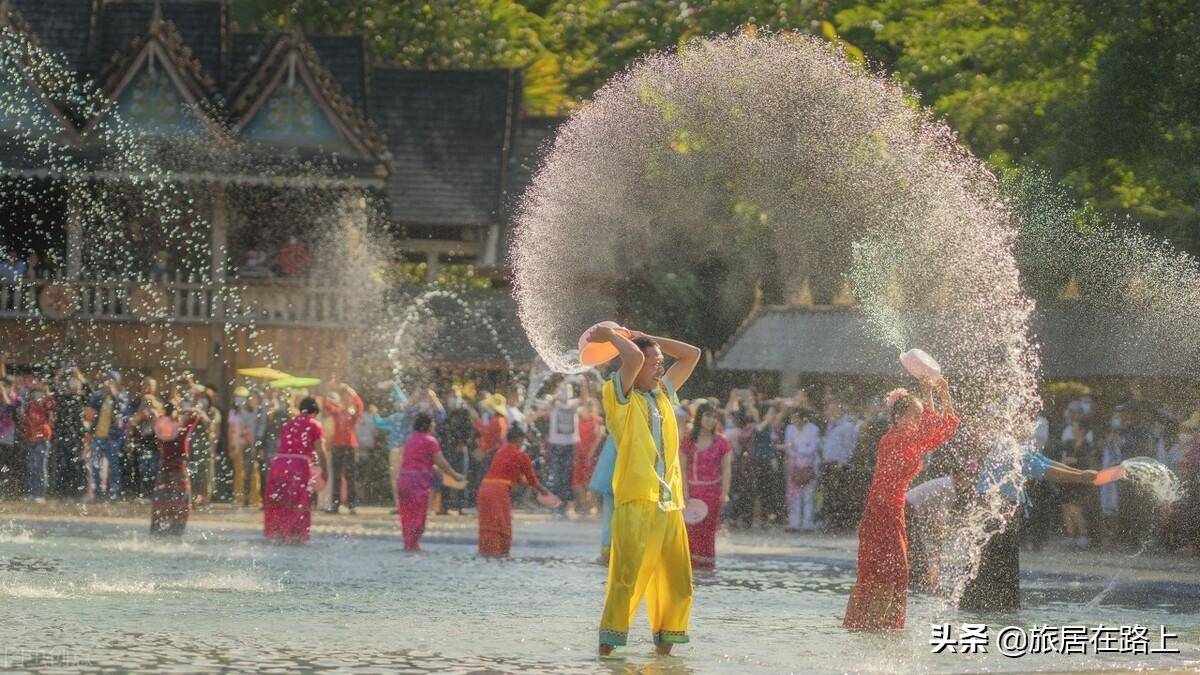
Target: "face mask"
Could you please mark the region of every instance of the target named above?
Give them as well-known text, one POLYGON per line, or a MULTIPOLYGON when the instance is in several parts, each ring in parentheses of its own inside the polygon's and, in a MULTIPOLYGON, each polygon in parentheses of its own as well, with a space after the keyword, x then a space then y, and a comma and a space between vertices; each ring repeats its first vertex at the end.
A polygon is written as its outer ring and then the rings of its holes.
POLYGON ((457 409, 460 407, 460 403, 459 399, 453 398, 447 399, 447 407, 451 409, 457 409))
POLYGON ((1122 428, 1122 420, 1118 417, 1113 417, 1110 423, 1112 429, 1118 430, 1122 428))
POLYGON ((1093 404, 1084 402, 1081 407, 1082 409, 1082 415, 1086 417, 1092 414, 1093 410, 1093 404))
POLYGON ((239 397, 234 399, 234 401, 235 405, 240 407, 241 406, 245 405, 247 403, 247 399, 239 397))
POLYGON ((43 392, 32 392, 31 395, 32 400, 37 401, 41 400, 45 396, 43 392))
POLYGON ((208 404, 206 400, 200 399, 202 400, 197 401, 195 405, 197 409, 202 410, 206 408, 208 404))

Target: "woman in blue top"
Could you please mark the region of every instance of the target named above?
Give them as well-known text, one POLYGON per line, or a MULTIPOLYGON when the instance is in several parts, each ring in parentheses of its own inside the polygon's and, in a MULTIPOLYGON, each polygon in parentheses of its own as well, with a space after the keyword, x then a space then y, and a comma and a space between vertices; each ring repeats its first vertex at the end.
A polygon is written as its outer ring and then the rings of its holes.
MULTIPOLYGON (((607 434, 598 455, 593 458, 594 469, 588 488, 602 497, 601 526, 601 553, 597 562, 602 565, 608 566, 611 541, 611 522, 615 507, 614 494, 612 484, 616 461, 616 447, 612 436, 607 434)), ((606 435, 606 430, 602 425, 598 425, 598 433, 606 435)))
POLYGON ((1031 444, 1018 445, 1011 437, 1001 437, 993 445, 983 465, 976 487, 979 497, 986 500, 1016 505, 1003 530, 993 535, 981 552, 979 573, 967 585, 959 602, 959 609, 983 611, 1009 611, 1020 608, 1019 578, 1020 522, 1029 503, 1024 486, 1029 479, 1041 479, 1064 484, 1094 485, 1097 472, 1092 470, 1080 470, 1052 460, 1036 450, 1031 444))

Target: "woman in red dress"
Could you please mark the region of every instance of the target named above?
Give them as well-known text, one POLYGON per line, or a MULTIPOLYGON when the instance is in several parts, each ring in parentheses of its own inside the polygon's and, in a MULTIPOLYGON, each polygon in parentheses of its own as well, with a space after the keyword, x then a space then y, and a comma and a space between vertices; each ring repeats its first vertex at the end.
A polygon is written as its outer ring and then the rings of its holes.
POLYGON ((575 498, 575 509, 577 513, 586 513, 591 509, 588 487, 595 465, 593 459, 597 454, 600 441, 600 432, 603 425, 603 418, 596 412, 597 405, 593 399, 588 398, 582 402, 578 422, 579 441, 576 445, 573 466, 572 484, 575 498))
POLYGON ((199 411, 189 410, 181 422, 177 417, 174 403, 169 402, 164 405, 164 412, 154 424, 160 458, 152 500, 151 535, 161 535, 182 536, 190 516, 191 504, 191 490, 188 472, 189 438, 200 419, 199 411))
POLYGON ((922 382, 922 401, 901 388, 888 395, 892 423, 890 429, 880 440, 874 475, 860 526, 856 584, 853 588, 844 619, 845 628, 856 631, 873 631, 903 629, 905 621, 909 576, 906 527, 904 514, 905 494, 911 481, 921 469, 924 456, 950 439, 958 428, 959 420, 954 412, 946 380, 939 378, 936 383, 922 382), (943 410, 939 413, 935 408, 933 392, 935 388, 943 410))
POLYGON ((519 425, 512 425, 507 432, 507 443, 497 451, 478 492, 477 502, 478 510, 479 554, 486 557, 508 557, 511 548, 512 536, 511 493, 514 486, 524 482, 540 494, 549 494, 548 490, 540 484, 529 456, 524 450, 525 432, 519 425))
POLYGON ((732 448, 726 437, 720 431, 722 424, 720 412, 710 404, 704 403, 697 409, 692 433, 683 440, 680 454, 681 470, 686 479, 685 498, 694 498, 702 500, 708 508, 706 517, 698 523, 686 525, 693 569, 715 569, 715 541, 721 522, 722 511, 728 502, 732 473, 732 448))

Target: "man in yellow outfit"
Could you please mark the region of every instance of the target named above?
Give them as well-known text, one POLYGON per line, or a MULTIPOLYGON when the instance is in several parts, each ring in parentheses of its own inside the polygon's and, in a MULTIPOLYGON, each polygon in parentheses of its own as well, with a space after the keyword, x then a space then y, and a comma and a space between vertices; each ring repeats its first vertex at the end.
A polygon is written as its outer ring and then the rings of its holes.
POLYGON ((620 355, 620 370, 602 386, 606 426, 616 443, 617 457, 613 481, 615 508, 611 523, 612 540, 606 599, 599 632, 599 655, 608 656, 615 646, 626 645, 628 630, 644 594, 646 598, 650 625, 658 654, 667 655, 675 643, 686 643, 692 599, 692 573, 686 529, 682 516, 683 492, 678 456, 679 437, 674 409, 678 402, 676 392, 690 377, 700 357, 700 349, 678 341, 603 327, 595 328, 589 340, 614 344, 620 355), (677 360, 664 375, 664 354, 677 360))

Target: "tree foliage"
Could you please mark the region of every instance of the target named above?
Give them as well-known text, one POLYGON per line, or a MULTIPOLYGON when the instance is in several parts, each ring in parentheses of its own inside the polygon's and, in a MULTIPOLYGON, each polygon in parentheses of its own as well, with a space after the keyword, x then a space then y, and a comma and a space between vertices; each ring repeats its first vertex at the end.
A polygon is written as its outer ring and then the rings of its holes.
POLYGON ((997 0, 455 0, 247 0, 232 5, 243 28, 278 29, 290 21, 314 33, 360 33, 368 35, 376 60, 384 64, 418 68, 513 67, 524 69, 526 109, 536 114, 561 114, 584 102, 608 78, 647 52, 673 48, 695 37, 756 27, 810 31, 844 43, 850 57, 864 57, 892 72, 959 132, 964 144, 999 170, 1034 168, 1070 185, 1087 205, 1102 214, 1123 216, 1193 252, 1200 252, 1200 56, 1194 38, 1200 31, 1200 6, 1193 0, 997 0))

